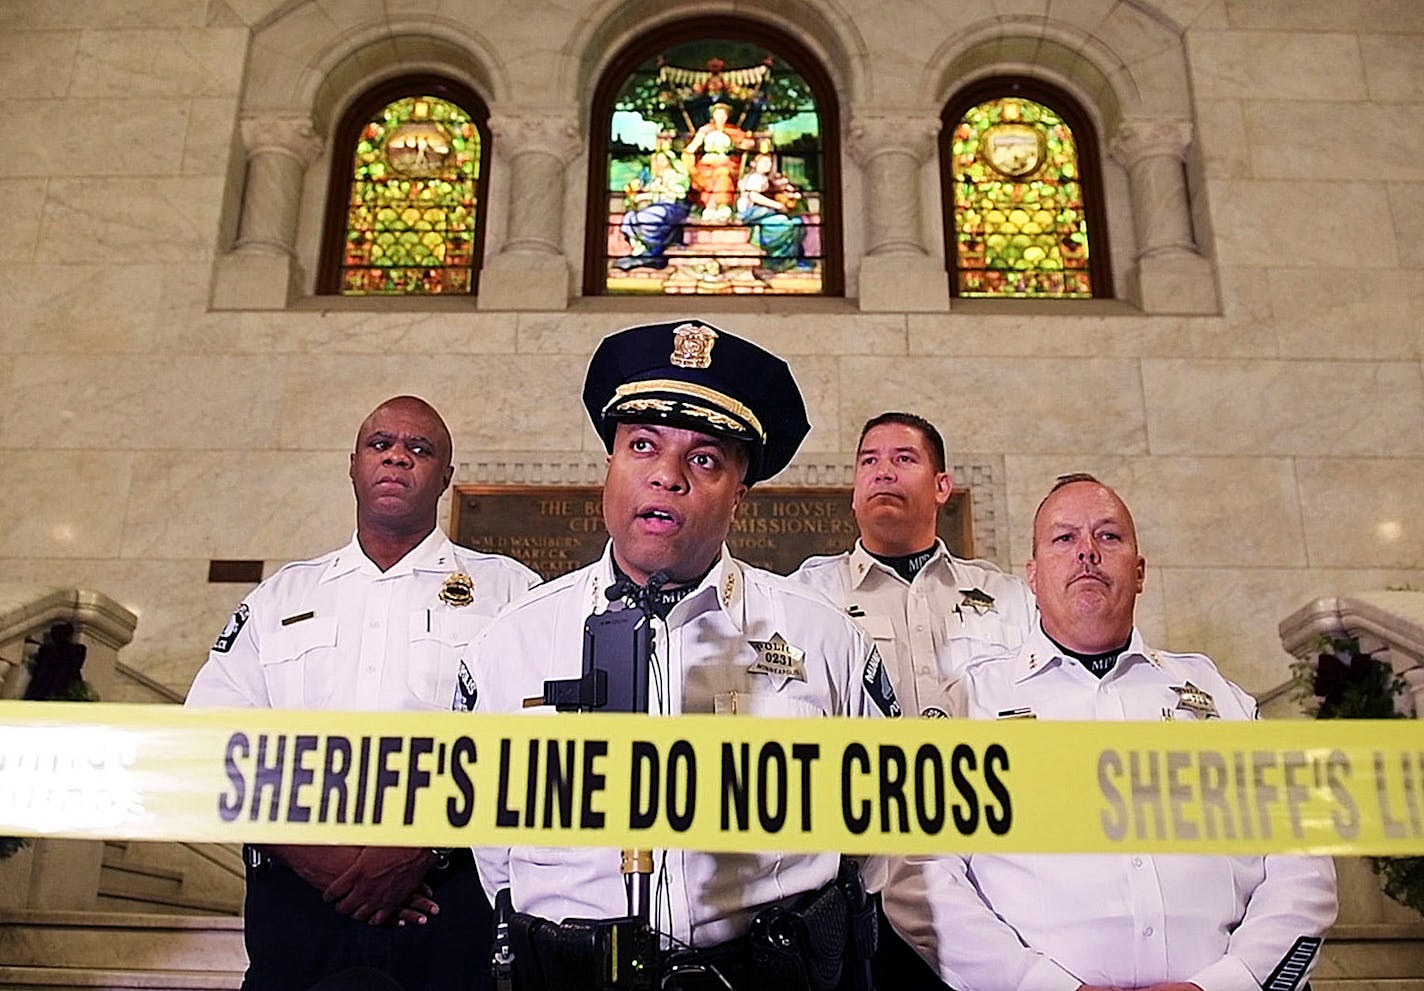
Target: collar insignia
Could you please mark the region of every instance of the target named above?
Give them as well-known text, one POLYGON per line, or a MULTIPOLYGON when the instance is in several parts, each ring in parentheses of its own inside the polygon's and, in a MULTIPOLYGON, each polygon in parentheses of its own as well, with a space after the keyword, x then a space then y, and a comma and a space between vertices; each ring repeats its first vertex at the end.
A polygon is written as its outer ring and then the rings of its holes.
POLYGON ((748 668, 748 672, 768 674, 779 686, 791 679, 806 682, 804 651, 787 643, 780 634, 776 633, 769 641, 748 640, 749 645, 757 651, 758 657, 748 668))
POLYGON ((735 593, 737 588, 737 572, 733 569, 729 569, 727 576, 722 589, 722 604, 724 609, 730 608, 735 593))
POLYGON ((674 366, 682 368, 705 369, 710 367, 712 350, 718 335, 712 328, 700 324, 686 323, 674 329, 674 347, 669 359, 674 366))
POLYGON ((961 589, 962 598, 960 606, 971 608, 979 615, 997 611, 994 598, 979 588, 975 587, 967 590, 961 589))
POLYGON ((446 578, 438 594, 439 600, 453 607, 463 607, 472 604, 474 600, 474 586, 471 577, 461 572, 454 572, 446 578))
POLYGON ((1219 712, 1212 696, 1188 681, 1182 686, 1170 686, 1172 690, 1178 694, 1179 700, 1176 709, 1184 709, 1194 713, 1202 719, 1219 718, 1219 712))

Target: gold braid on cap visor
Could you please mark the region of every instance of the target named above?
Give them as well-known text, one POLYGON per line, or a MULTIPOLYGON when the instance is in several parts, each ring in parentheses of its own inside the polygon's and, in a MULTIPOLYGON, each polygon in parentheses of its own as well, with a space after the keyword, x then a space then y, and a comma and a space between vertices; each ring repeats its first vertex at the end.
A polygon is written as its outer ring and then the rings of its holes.
MULTIPOLYGON (((652 379, 626 383, 618 387, 613 397, 602 410, 604 416, 613 411, 640 409, 634 401, 627 401, 653 393, 665 393, 696 398, 718 406, 742 422, 738 423, 712 410, 684 402, 676 412, 704 420, 720 429, 741 428, 745 424, 763 444, 766 440, 766 433, 755 414, 745 405, 719 391, 690 382, 666 379, 652 379)), ((660 410, 667 413, 673 410, 660 410)))

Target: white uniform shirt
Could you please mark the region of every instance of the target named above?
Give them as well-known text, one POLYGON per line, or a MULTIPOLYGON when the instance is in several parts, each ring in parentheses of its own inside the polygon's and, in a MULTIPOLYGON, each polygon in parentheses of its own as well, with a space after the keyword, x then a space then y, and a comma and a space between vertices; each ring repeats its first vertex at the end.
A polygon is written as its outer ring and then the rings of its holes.
MULTIPOLYGON (((1074 991, 1080 983, 1137 988, 1160 982, 1191 981, 1207 991, 1257 991, 1285 959, 1305 964, 1301 972, 1287 968, 1299 988, 1314 962, 1314 949, 1336 915, 1333 862, 1328 858, 1289 856, 1138 855, 974 855, 896 860, 886 894, 886 910, 896 928, 958 991, 1074 991)), ((1254 719, 1255 700, 1222 676, 1207 657, 1149 649, 1135 628, 1128 649, 1101 681, 1062 652, 1038 629, 1011 661, 973 666, 955 693, 968 717, 988 720, 1026 709, 1039 719, 1124 721, 1199 718, 1203 714, 1173 689, 1190 684, 1208 694, 1222 719, 1254 719)))
POLYGON ((906 714, 946 716, 949 690, 972 662, 1011 654, 1037 624, 1034 598, 1023 580, 1001 571, 993 562, 960 560, 951 556, 942 541, 936 541, 935 554, 910 583, 870 554, 858 540, 850 553, 809 558, 791 577, 814 587, 843 608, 873 637, 887 667, 898 700, 906 714), (991 603, 969 594, 975 590, 987 594, 991 603))
POLYGON ((454 546, 438 528, 384 573, 365 555, 355 537, 347 546, 316 559, 288 564, 257 586, 243 601, 225 627, 193 683, 187 701, 189 705, 352 710, 405 710, 466 708, 473 699, 469 654, 472 643, 498 610, 540 581, 531 570, 511 559, 454 546), (473 600, 463 606, 458 580, 449 581, 456 573, 470 577, 473 600), (462 664, 466 670, 464 689, 459 685, 462 664))
MULTIPOLYGON (((699 586, 670 610, 666 622, 655 618, 649 712, 669 716, 720 713, 782 718, 871 715, 889 690, 871 640, 821 595, 787 579, 734 561, 724 547, 719 561, 699 586), (804 654, 802 676, 756 672, 760 654, 752 641, 772 641, 777 635, 804 654)), ((729 854, 673 850, 655 852, 651 919, 656 931, 691 946, 712 946, 745 933, 756 908, 823 885, 835 876, 839 855, 748 852, 729 854)), ((498 617, 477 646, 478 712, 555 714, 552 707, 522 709, 523 698, 542 695, 545 679, 577 678, 582 670, 583 623, 590 614, 607 609, 606 589, 615 580, 608 549, 599 562, 549 582, 498 617)), ((515 910, 550 919, 623 917, 628 911, 618 849, 518 847, 476 849, 481 877, 490 896, 508 886, 515 910)))

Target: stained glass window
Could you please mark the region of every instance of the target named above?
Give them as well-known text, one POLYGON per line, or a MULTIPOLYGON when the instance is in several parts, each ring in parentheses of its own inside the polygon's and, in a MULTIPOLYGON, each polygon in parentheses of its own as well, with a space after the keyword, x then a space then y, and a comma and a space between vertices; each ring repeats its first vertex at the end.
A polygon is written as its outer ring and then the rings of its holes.
POLYGON ((1079 150, 1074 132, 1059 114, 1045 104, 1019 96, 1003 96, 974 104, 957 120, 950 139, 956 291, 962 297, 1086 298, 1095 295, 1094 275, 1090 272, 1089 228, 1079 150))
POLYGON ((832 239, 827 235, 826 88, 805 76, 807 58, 788 60, 781 49, 742 39, 715 36, 641 51, 629 72, 627 60, 611 80, 601 180, 595 185, 591 215, 599 243, 591 246, 589 292, 614 294, 820 294, 833 287, 826 274, 832 239))
POLYGON ((347 181, 340 235, 339 260, 326 280, 325 290, 347 295, 429 295, 473 292, 480 244, 478 227, 484 142, 479 119, 459 103, 426 89, 419 88, 392 99, 382 99, 376 107, 349 121, 352 147, 343 178, 347 181))

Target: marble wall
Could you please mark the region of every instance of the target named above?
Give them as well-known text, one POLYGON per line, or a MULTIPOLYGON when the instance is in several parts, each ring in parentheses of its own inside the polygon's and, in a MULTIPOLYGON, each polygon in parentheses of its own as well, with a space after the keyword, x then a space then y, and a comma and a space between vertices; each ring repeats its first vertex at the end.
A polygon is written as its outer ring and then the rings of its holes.
MULTIPOLYGON (((873 118, 932 121, 960 80, 992 66, 1040 73, 1085 95, 1106 136, 1138 105, 1190 124, 1183 156, 1194 245, 1164 277, 1139 256, 1156 208, 1109 159, 1109 220, 1123 301, 1072 306, 947 301, 933 155, 920 146, 918 174, 919 246, 888 265, 862 256, 877 196, 848 148, 844 179, 848 297, 837 300, 628 301, 577 297, 580 273, 588 94, 610 49, 635 36, 646 5, 614 0, 529 1, 514 8, 491 0, 82 0, 0 0, 0 87, 12 124, 0 150, 0 197, 10 217, 0 248, 0 442, 12 471, 7 499, 0 500, 0 558, 7 580, 103 590, 141 617, 126 661, 181 691, 245 586, 207 584, 209 558, 262 558, 268 570, 344 542, 353 523, 344 466, 356 423, 382 397, 410 390, 430 398, 451 422, 463 482, 488 460, 585 465, 598 444, 576 401, 584 357, 603 332, 695 312, 786 353, 806 389, 814 427, 801 461, 842 460, 866 415, 909 406, 939 422, 961 464, 988 464, 1008 516, 1000 563, 1021 569, 1032 509, 1055 474, 1090 469, 1120 488, 1137 513, 1150 572, 1140 620, 1161 645, 1210 652, 1248 689, 1267 690, 1287 677, 1275 624, 1308 599, 1402 582, 1424 587, 1424 161, 1424 5, 1386 0, 848 0, 805 8, 793 0, 727 3, 727 11, 805 33, 838 84, 845 130, 873 118), (489 210, 489 294, 478 301, 360 302, 311 298, 310 259, 327 161, 318 147, 297 190, 291 248, 241 272, 231 267, 244 205, 243 117, 305 109, 318 145, 361 73, 436 64, 459 69, 499 119, 489 210), (564 187, 534 233, 510 174, 533 140, 545 150, 538 174, 564 187), (1134 265, 1156 283, 1133 298, 1134 265)), ((705 5, 673 2, 658 17, 705 11, 705 5)))

